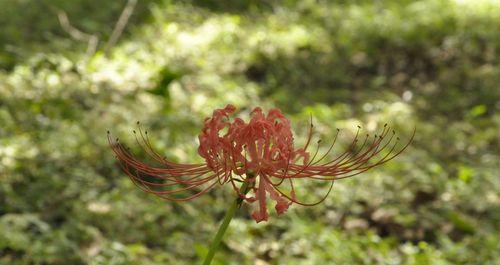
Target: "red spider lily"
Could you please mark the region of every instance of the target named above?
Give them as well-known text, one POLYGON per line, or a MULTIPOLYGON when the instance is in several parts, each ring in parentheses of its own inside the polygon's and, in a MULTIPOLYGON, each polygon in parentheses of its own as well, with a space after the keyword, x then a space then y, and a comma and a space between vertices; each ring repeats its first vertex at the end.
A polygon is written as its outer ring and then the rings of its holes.
POLYGON ((337 140, 339 129, 332 143, 323 155, 319 155, 320 140, 314 153, 307 152, 312 136, 312 121, 306 144, 301 148, 295 149, 289 120, 277 109, 272 109, 266 116, 259 107, 251 111, 251 119, 248 123, 237 117, 231 121, 230 116, 235 110, 234 106, 228 105, 223 109, 214 110, 212 117, 205 120, 203 128, 199 136, 200 145, 198 151, 199 155, 205 159, 205 164, 181 164, 170 161, 153 150, 147 134, 139 128, 138 137, 135 131, 137 141, 149 156, 158 162, 158 167, 139 162, 118 140, 113 141, 108 132, 108 139, 124 171, 139 188, 169 201, 184 201, 196 198, 209 191, 218 184, 230 183, 237 195, 249 203, 258 202, 258 208, 251 216, 258 222, 269 219, 266 204, 267 195, 276 202, 275 208, 278 214, 284 213, 292 203, 308 206, 316 205, 326 199, 332 188, 335 180, 352 177, 391 160, 408 147, 414 136, 401 148, 396 149, 399 139, 395 135, 386 124, 380 134, 373 137, 367 135, 360 140, 360 126, 353 140, 344 152, 332 158, 329 156, 337 140), (326 194, 316 202, 312 203, 301 202, 296 198, 294 180, 307 179, 329 182, 326 194), (239 189, 237 183, 245 182, 250 185, 251 195, 239 189), (288 185, 287 191, 283 188, 288 185))

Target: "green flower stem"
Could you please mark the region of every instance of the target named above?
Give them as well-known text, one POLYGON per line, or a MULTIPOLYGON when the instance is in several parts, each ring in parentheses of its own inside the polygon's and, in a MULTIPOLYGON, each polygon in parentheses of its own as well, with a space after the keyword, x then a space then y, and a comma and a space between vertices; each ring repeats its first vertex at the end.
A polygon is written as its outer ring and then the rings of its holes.
MULTIPOLYGON (((209 265, 211 262, 216 252, 217 251, 225 233, 236 211, 242 205, 243 199, 238 197, 231 205, 226 213, 222 223, 219 228, 210 246, 209 252, 205 258, 203 265, 209 265)), ((240 189, 240 193, 245 194, 250 190, 250 186, 249 182, 244 181, 240 189)), ((247 174, 247 178, 253 177, 249 174, 247 174)))

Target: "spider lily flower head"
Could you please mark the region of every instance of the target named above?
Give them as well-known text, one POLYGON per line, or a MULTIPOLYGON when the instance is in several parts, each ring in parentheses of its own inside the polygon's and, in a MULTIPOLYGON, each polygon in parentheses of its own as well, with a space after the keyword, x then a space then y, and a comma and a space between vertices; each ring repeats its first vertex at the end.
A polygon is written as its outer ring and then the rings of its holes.
POLYGON ((230 184, 239 198, 251 204, 256 202, 257 206, 251 217, 257 222, 268 221, 267 197, 276 202, 275 209, 278 215, 284 214, 292 203, 307 206, 316 205, 326 199, 332 188, 335 180, 352 177, 391 160, 408 147, 415 134, 415 130, 409 142, 397 149, 399 140, 386 124, 379 135, 360 137, 360 126, 346 150, 332 158, 330 154, 333 150, 339 134, 339 129, 330 146, 323 154, 319 154, 321 140, 314 151, 310 152, 313 125, 311 124, 307 140, 303 147, 295 148, 290 122, 278 109, 271 109, 266 115, 259 106, 251 112, 251 118, 248 123, 239 118, 230 119, 236 108, 230 104, 224 108, 215 110, 212 116, 204 121, 204 125, 198 137, 200 144, 197 152, 206 162, 198 164, 184 164, 176 163, 160 155, 153 149, 148 136, 140 127, 138 133, 134 131, 138 143, 152 159, 156 161, 156 165, 145 164, 134 157, 118 139, 112 140, 108 131, 108 140, 124 171, 139 188, 148 193, 154 194, 165 200, 174 201, 185 201, 199 197, 218 185, 230 184), (323 181, 328 184, 326 193, 317 202, 309 203, 297 199, 294 182, 299 180, 323 181), (250 187, 247 191, 240 188, 238 183, 245 183, 250 187))

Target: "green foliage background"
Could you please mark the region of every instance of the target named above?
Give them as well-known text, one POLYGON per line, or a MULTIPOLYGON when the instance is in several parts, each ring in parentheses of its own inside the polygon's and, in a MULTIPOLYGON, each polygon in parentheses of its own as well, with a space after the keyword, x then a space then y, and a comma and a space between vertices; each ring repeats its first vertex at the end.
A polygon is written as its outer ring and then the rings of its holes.
MULTIPOLYGON (((311 208, 295 206, 283 216, 272 215, 269 222, 257 224, 249 218, 252 206, 245 206, 234 219, 215 264, 499 264, 500 254, 500 136, 500 7, 496 1, 226 1, 140 1, 120 42, 104 54, 104 45, 126 1, 0 0, 0 177, 0 264, 195 264, 201 260, 233 193, 225 186, 189 203, 166 203, 140 192, 120 171, 106 141, 106 129, 126 142, 140 158, 145 155, 134 143, 132 132, 138 119, 153 137, 153 145, 174 160, 186 162, 199 161, 196 138, 204 118, 227 103, 235 104, 245 116, 253 106, 281 107, 292 121, 298 145, 307 134, 309 114, 313 114, 317 139, 330 140, 338 127, 349 137, 359 124, 372 132, 388 121, 404 140, 417 128, 416 140, 405 153, 385 166, 359 176, 336 183, 333 193, 323 204, 311 208), (54 10, 66 10, 73 26, 101 38, 97 54, 86 54, 86 43, 73 40, 60 27, 54 10)), ((314 188, 305 198, 315 199, 314 188)))

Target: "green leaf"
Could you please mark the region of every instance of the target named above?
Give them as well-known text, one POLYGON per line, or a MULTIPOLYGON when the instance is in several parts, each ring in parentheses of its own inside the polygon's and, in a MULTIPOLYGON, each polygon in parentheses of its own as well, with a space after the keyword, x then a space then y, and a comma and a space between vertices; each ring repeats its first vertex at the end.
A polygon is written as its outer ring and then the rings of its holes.
POLYGON ((169 96, 168 87, 170 83, 179 78, 182 77, 182 73, 176 72, 167 67, 165 67, 160 71, 158 76, 159 80, 157 86, 147 91, 150 93, 159 96, 163 96, 167 99, 169 99, 169 96))
POLYGON ((487 109, 488 108, 484 105, 476 105, 476 106, 472 108, 469 112, 469 115, 474 118, 478 117, 486 113, 487 109))
POLYGON ((458 174, 457 174, 459 179, 466 183, 470 182, 472 176, 474 171, 473 170, 472 168, 465 166, 460 166, 458 170, 458 174))

